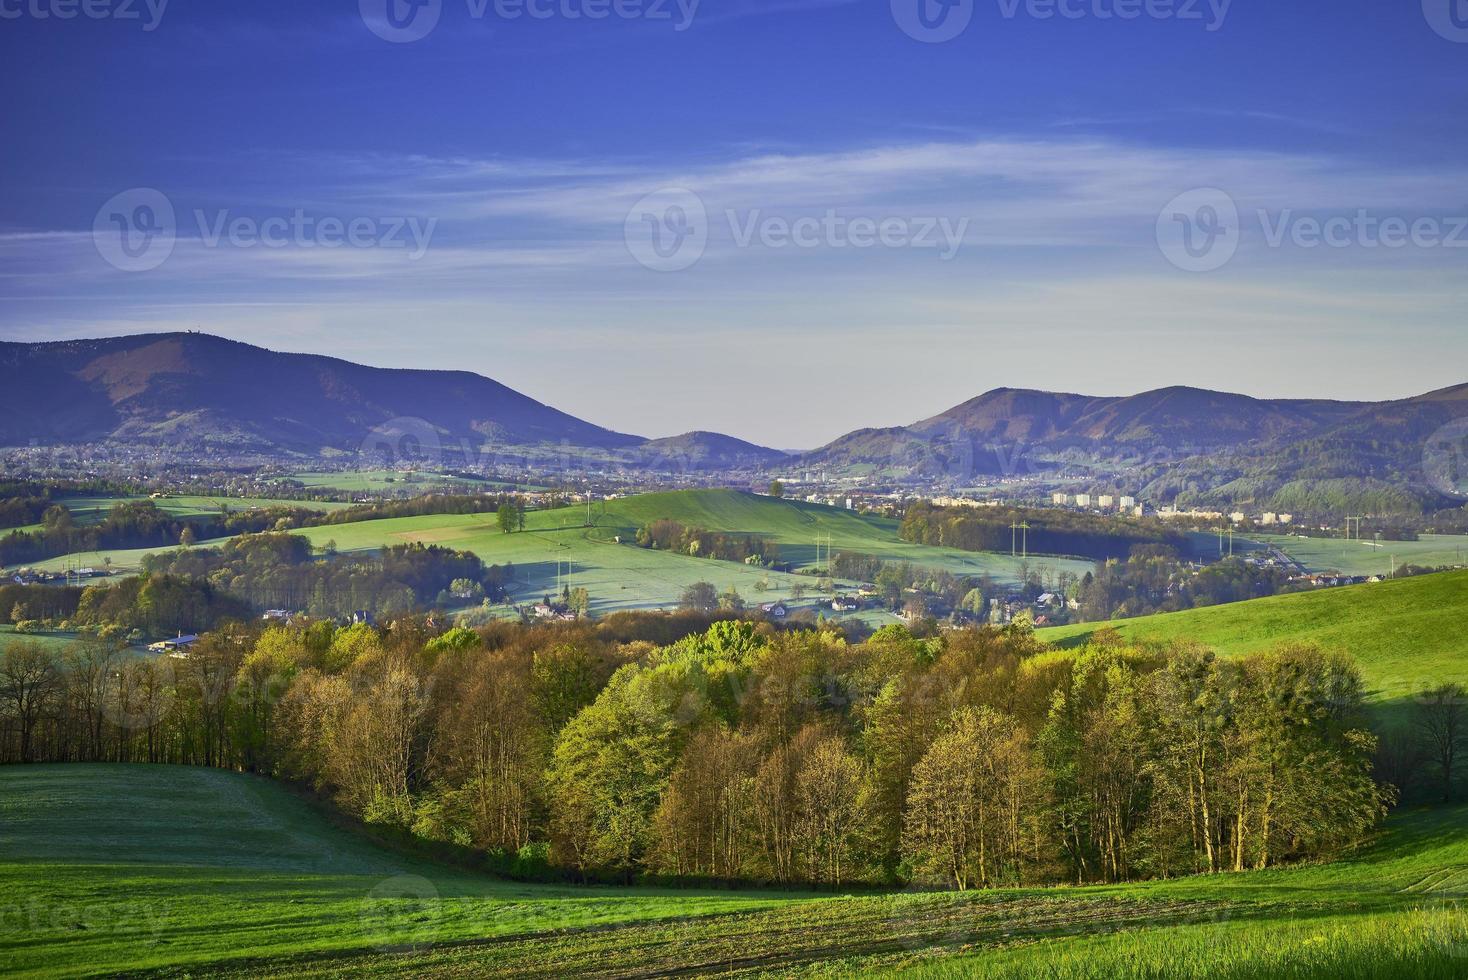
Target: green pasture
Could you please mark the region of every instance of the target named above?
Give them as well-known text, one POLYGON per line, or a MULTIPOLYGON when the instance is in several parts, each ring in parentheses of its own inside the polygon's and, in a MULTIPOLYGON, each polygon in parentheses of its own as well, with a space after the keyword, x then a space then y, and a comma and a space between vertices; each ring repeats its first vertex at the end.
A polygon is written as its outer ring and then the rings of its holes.
MULTIPOLYGON (((1390 575, 1394 564, 1399 568, 1409 564, 1424 567, 1460 567, 1468 565, 1468 535, 1424 535, 1417 541, 1366 541, 1335 538, 1301 537, 1297 535, 1253 535, 1249 541, 1278 548, 1313 572, 1333 572, 1353 576, 1390 575)), ((1236 552, 1250 550, 1249 544, 1236 539, 1236 552)))
POLYGON ((0 768, 0 973, 9 976, 96 976, 118 974, 301 976, 845 976, 909 971, 920 976, 1085 977, 1460 977, 1468 942, 1461 902, 1468 894, 1468 808, 1428 809, 1397 814, 1377 843, 1336 863, 1121 886, 1013 889, 971 893, 815 894, 521 884, 426 862, 377 846, 283 788, 260 777, 185 767, 62 765, 0 768))
POLYGON ((1084 642, 1103 629, 1113 629, 1129 640, 1194 641, 1228 655, 1265 650, 1282 643, 1310 643, 1351 654, 1359 664, 1374 697, 1385 701, 1403 698, 1445 681, 1468 682, 1468 571, 1456 571, 1340 588, 1333 588, 1104 623, 1086 623, 1038 630, 1038 637, 1064 647, 1084 642))

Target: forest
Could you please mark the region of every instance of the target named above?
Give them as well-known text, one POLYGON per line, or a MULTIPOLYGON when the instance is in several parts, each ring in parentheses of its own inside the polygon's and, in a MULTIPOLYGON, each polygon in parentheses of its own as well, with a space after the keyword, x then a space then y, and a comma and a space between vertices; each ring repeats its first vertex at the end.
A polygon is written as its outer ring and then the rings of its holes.
POLYGON ((1349 660, 1300 646, 1229 660, 1191 646, 1135 647, 1110 636, 1077 650, 1049 650, 1024 627, 967 629, 923 637, 892 626, 857 644, 832 629, 789 631, 718 617, 618 614, 596 622, 437 631, 410 617, 383 629, 321 622, 222 629, 203 638, 186 659, 128 657, 96 640, 63 655, 18 642, 0 654, 0 761, 144 761, 216 766, 262 773, 315 789, 352 816, 387 831, 461 849, 510 874, 583 880, 705 880, 847 887, 900 884, 969 889, 1040 883, 1113 882, 1259 867, 1336 855, 1361 842, 1380 821, 1395 791, 1373 779, 1374 738, 1365 722, 1361 676, 1349 660))

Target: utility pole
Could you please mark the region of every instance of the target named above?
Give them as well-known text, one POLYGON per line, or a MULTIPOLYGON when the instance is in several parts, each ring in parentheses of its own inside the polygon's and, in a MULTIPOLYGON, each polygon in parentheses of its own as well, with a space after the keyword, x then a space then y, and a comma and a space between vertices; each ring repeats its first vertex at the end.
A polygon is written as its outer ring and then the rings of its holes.
POLYGON ((1030 527, 1027 521, 1023 521, 1011 524, 1012 536, 1012 557, 1016 557, 1016 546, 1018 542, 1019 532, 1023 532, 1023 557, 1027 558, 1027 533, 1030 527))

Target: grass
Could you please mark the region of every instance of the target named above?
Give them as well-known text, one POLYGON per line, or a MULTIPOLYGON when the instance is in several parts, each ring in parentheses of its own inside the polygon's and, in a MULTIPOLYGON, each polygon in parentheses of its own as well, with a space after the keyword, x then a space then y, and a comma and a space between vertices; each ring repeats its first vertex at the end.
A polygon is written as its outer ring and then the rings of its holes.
MULTIPOLYGON (((301 531, 318 546, 332 540, 343 551, 374 549, 389 544, 418 541, 472 551, 490 564, 513 563, 517 570, 516 602, 532 599, 557 588, 556 562, 563 562, 561 582, 588 589, 595 612, 674 605, 689 583, 706 579, 722 589, 735 586, 749 602, 788 597, 794 584, 814 585, 810 577, 781 574, 732 563, 639 548, 633 544, 637 528, 655 519, 669 519, 715 531, 761 534, 779 543, 781 560, 802 568, 814 566, 817 537, 829 537, 833 551, 847 550, 891 560, 904 560, 969 576, 989 574, 1003 582, 1017 580, 1022 562, 1007 555, 981 554, 907 543, 897 537, 897 522, 829 507, 722 490, 646 494, 597 504, 590 509, 580 506, 528 513, 526 531, 507 535, 498 529, 494 515, 439 515, 378 520, 301 531), (754 584, 768 578, 771 590, 762 596, 754 584)), ((1029 565, 1082 572, 1092 568, 1088 562, 1032 558, 1029 565)))
POLYGON ((161 511, 173 517, 183 518, 219 516, 222 507, 228 507, 232 513, 271 507, 302 508, 320 512, 327 512, 349 506, 345 503, 264 498, 221 497, 182 495, 156 498, 145 496, 121 497, 66 497, 58 501, 68 508, 77 524, 98 524, 113 507, 120 503, 131 501, 150 501, 161 511))
POLYGON ((481 489, 508 486, 495 481, 423 471, 406 472, 388 469, 374 470, 353 470, 292 473, 283 478, 297 482, 307 489, 331 489, 354 493, 373 493, 387 491, 401 492, 407 490, 440 490, 455 487, 470 489, 481 489))
POLYGON ((1376 844, 1338 863, 1123 886, 1014 890, 965 894, 915 892, 858 896, 526 885, 426 863, 382 848, 329 822, 311 805, 261 777, 182 767, 77 765, 0 768, 0 974, 25 976, 102 975, 125 971, 165 971, 171 974, 477 976, 647 975, 651 973, 821 975, 910 971, 919 976, 1072 977, 1461 976, 1468 941, 1459 901, 1468 896, 1468 808, 1417 810, 1397 815, 1376 844))
MULTIPOLYGON (((318 546, 333 540, 341 551, 375 550, 386 545, 417 541, 471 551, 490 564, 514 563, 518 572, 512 598, 517 603, 535 600, 563 584, 589 590, 594 613, 675 606, 688 584, 708 580, 721 589, 736 587, 748 602, 788 600, 796 583, 814 586, 813 580, 736 564, 638 548, 633 543, 637 528, 655 519, 669 519, 711 530, 765 535, 780 544, 781 559, 799 568, 815 566, 817 537, 823 551, 828 536, 833 552, 850 551, 894 561, 906 561, 972 577, 988 575, 1005 584, 1018 582, 1025 568, 1083 574, 1094 566, 1088 561, 1035 557, 1025 560, 1001 554, 979 553, 908 543, 897 537, 898 522, 830 507, 725 490, 704 490, 645 494, 593 505, 589 519, 585 505, 529 513, 526 531, 507 535, 498 530, 494 515, 434 515, 366 521, 299 531, 318 546), (761 594, 755 584, 767 579, 771 591, 761 594)), ((135 572, 144 556, 167 549, 151 548, 77 553, 34 564, 48 571, 80 566, 109 567, 117 573, 135 572)), ((225 538, 198 542, 199 546, 218 546, 225 538)))
POLYGON ((9 645, 16 642, 26 642, 38 644, 58 653, 62 652, 76 644, 80 638, 76 633, 51 632, 36 634, 18 634, 12 625, 0 625, 0 650, 4 650, 9 645))
MULTIPOLYGON (((1301 537, 1294 535, 1253 535, 1249 541, 1277 547, 1312 572, 1333 572, 1354 576, 1390 575, 1394 558, 1397 568, 1409 564, 1425 567, 1461 567, 1468 563, 1468 535, 1424 535, 1417 541, 1351 541, 1340 538, 1301 537)), ((1245 544, 1236 541, 1236 549, 1246 550, 1245 544)))
POLYGON ((587 929, 613 924, 768 909, 793 900, 789 895, 534 886, 420 862, 383 849, 327 822, 311 806, 264 778, 186 767, 85 765, 0 768, 0 975, 102 975, 131 970, 225 965, 235 960, 382 950, 425 943, 459 943, 550 929, 587 929))
POLYGON ((1131 640, 1193 640, 1224 654, 1246 654, 1289 642, 1312 643, 1352 655, 1360 666, 1375 699, 1398 700, 1445 681, 1468 683, 1468 645, 1464 622, 1468 614, 1468 571, 1455 571, 1371 584, 1321 590, 1105 623, 1087 623, 1039 630, 1038 637, 1061 646, 1081 644, 1106 627, 1131 640))

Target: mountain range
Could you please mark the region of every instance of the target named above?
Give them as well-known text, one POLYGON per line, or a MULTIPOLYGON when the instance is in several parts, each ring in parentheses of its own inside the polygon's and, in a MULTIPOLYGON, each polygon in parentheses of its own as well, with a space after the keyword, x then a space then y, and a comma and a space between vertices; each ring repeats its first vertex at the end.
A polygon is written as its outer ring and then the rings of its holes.
POLYGON ((716 433, 696 432, 658 440, 617 432, 552 408, 493 380, 469 372, 377 368, 319 355, 281 353, 201 333, 171 333, 43 343, 0 343, 0 446, 102 443, 311 455, 358 450, 379 433, 424 430, 444 444, 586 452, 633 467, 705 470, 796 470, 961 484, 969 477, 1066 474, 1166 493, 1253 499, 1286 491, 1293 482, 1353 481, 1367 490, 1386 488, 1424 500, 1445 493, 1441 471, 1423 472, 1423 452, 1445 425, 1468 416, 1468 384, 1391 402, 1267 399, 1175 386, 1121 398, 1000 388, 910 425, 854 431, 810 452, 789 454, 716 433))

